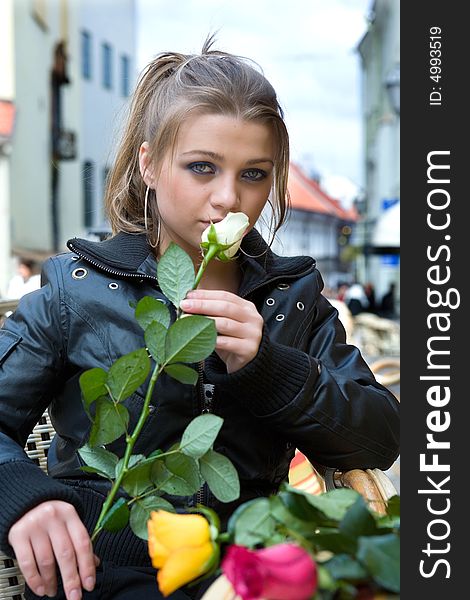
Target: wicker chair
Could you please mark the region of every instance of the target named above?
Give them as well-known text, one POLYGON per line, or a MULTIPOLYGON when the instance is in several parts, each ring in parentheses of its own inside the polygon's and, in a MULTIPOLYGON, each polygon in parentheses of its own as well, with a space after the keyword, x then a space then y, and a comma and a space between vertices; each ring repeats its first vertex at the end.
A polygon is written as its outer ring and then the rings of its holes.
MULTIPOLYGON (((30 458, 45 471, 47 470, 47 453, 52 439, 55 433, 47 412, 45 412, 36 426, 28 438, 25 449, 30 458)), ((17 562, 0 552, 0 600, 25 600, 23 595, 25 585, 23 576, 17 566, 17 562)))

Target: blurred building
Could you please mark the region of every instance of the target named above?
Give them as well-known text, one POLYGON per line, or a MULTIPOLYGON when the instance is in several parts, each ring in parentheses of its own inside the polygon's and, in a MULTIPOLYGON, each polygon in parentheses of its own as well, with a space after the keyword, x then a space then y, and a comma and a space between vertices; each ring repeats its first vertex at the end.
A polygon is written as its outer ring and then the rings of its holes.
MULTIPOLYGON (((357 216, 354 208, 348 210, 342 207, 339 201, 328 195, 320 186, 318 182, 308 176, 299 166, 291 163, 289 173, 288 187, 290 196, 292 209, 288 220, 277 235, 272 246, 273 251, 286 256, 307 255, 314 257, 321 272, 327 286, 335 288, 339 281, 348 281, 354 277, 351 271, 351 260, 346 260, 346 250, 349 246, 349 241, 357 216)), ((267 241, 270 235, 266 226, 261 229, 267 241)))
POLYGON ((362 106, 364 143, 365 197, 358 207, 361 216, 357 228, 354 243, 362 247, 364 251, 358 265, 360 281, 373 281, 379 301, 391 283, 395 283, 398 301, 399 297, 400 197, 400 42, 399 34, 400 16, 400 3, 395 0, 376 0, 372 3, 368 29, 358 45, 363 77, 362 106))
POLYGON ((1 205, 8 206, 9 234, 0 238, 0 271, 5 271, 5 255, 12 252, 38 258, 64 248, 65 241, 70 237, 81 234, 103 222, 102 198, 107 172, 113 160, 112 150, 135 80, 135 0, 34 0, 26 1, 2 0, 0 19, 0 50, 2 73, 5 68, 10 80, 9 93, 0 82, 0 99, 12 100, 16 114, 15 125, 8 162, 8 186, 0 181, 1 205))

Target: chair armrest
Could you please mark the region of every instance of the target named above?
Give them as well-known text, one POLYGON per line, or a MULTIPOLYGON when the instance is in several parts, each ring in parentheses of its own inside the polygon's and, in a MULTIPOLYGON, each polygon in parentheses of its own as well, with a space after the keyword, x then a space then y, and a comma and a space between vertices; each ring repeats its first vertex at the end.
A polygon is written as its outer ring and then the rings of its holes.
POLYGON ((344 472, 336 472, 334 478, 335 486, 340 488, 345 487, 352 489, 360 493, 369 505, 371 509, 380 514, 386 514, 387 501, 393 496, 398 494, 391 481, 385 473, 378 469, 369 469, 363 470, 359 469, 355 469, 344 472))

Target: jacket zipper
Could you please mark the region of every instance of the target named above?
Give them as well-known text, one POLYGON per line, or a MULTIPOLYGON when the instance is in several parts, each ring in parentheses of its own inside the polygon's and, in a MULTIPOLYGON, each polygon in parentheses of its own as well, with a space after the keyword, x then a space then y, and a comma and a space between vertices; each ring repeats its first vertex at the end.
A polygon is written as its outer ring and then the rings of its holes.
MULTIPOLYGON (((198 364, 198 387, 199 405, 201 409, 201 414, 212 413, 213 397, 207 397, 203 376, 204 366, 204 361, 200 361, 198 364)), ((205 482, 196 493, 196 505, 199 504, 207 505, 208 499, 208 488, 205 482)), ((212 386, 212 394, 214 386, 212 386)))
POLYGON ((69 248, 82 259, 94 266, 99 270, 107 273, 113 275, 125 278, 147 279, 158 283, 158 279, 154 276, 149 275, 144 273, 131 273, 112 269, 92 259, 87 255, 76 249, 73 243, 69 243, 69 248))

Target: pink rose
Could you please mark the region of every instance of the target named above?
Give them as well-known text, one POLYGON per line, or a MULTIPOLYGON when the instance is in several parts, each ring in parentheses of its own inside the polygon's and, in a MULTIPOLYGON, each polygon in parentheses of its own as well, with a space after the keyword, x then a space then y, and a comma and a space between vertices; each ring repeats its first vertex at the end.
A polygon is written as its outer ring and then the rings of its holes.
POLYGON ((305 550, 294 544, 286 543, 254 551, 241 546, 234 545, 230 546, 222 563, 222 570, 238 595, 244 600, 257 600, 261 598, 268 600, 309 600, 315 592, 317 585, 317 571, 315 562, 305 550))

